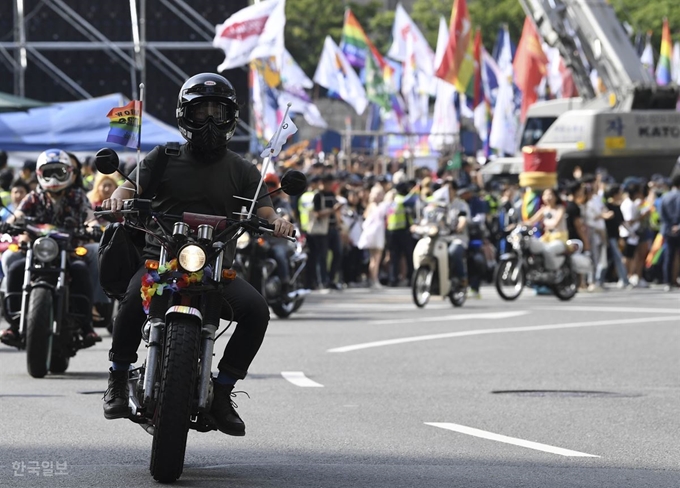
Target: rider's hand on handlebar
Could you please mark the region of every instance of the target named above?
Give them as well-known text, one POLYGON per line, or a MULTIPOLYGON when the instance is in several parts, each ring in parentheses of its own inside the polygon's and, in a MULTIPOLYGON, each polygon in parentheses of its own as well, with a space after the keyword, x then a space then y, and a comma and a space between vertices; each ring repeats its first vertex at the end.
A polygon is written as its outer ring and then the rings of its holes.
POLYGON ((117 212, 123 209, 123 199, 117 198, 112 196, 111 198, 104 200, 101 205, 102 210, 110 210, 114 212, 117 212))
POLYGON ((277 237, 294 237, 295 229, 292 223, 283 218, 280 217, 275 219, 272 223, 274 226, 274 231, 273 235, 277 237))

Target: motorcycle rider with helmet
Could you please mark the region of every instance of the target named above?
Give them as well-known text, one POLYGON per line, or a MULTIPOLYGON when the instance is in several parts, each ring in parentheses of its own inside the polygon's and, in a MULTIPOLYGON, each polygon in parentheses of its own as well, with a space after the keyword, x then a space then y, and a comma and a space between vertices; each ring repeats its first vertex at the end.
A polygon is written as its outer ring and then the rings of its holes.
MULTIPOLYGON (((78 180, 79 174, 68 154, 60 149, 49 149, 39 155, 36 165, 36 171, 39 187, 27 195, 18 206, 13 215, 7 219, 7 225, 24 222, 25 217, 31 217, 35 223, 50 224, 60 227, 75 227, 95 221, 93 212, 88 199, 78 180)), ((97 256, 98 242, 85 245, 89 252, 80 260, 74 260, 70 263, 69 272, 72 278, 70 286, 73 293, 85 295, 92 304, 93 288, 91 284, 91 266, 97 266, 97 256)), ((26 256, 23 251, 12 252, 6 251, 1 258, 6 284, 2 287, 9 293, 20 293, 22 289, 26 256)), ((11 326, 1 333, 0 341, 8 345, 16 346, 20 343, 18 314, 20 306, 20 295, 14 295, 9 298, 9 310, 2 311, 11 326)), ((89 347, 102 339, 93 329, 92 322, 91 309, 82 311, 84 316, 81 328, 84 346, 89 347)), ((19 240, 28 240, 28 235, 22 235, 19 240)))
MULTIPOLYGON (((134 182, 139 171, 139 195, 150 185, 155 163, 163 149, 168 157, 166 166, 158 181, 152 200, 152 211, 176 214, 191 212, 236 218, 243 204, 236 196, 254 198, 261 178, 257 167, 226 147, 235 132, 239 116, 239 107, 233 86, 225 77, 211 73, 202 73, 189 78, 179 90, 176 112, 178 128, 187 142, 170 152, 160 146, 151 150, 129 177, 134 182)), ((245 378, 249 367, 263 341, 269 320, 269 311, 266 301, 250 284, 238 277, 223 287, 222 317, 238 324, 226 346, 224 355, 218 365, 219 375, 213 379, 214 392, 211 414, 219 430, 230 435, 245 436, 245 425, 235 410, 231 399, 235 381, 245 378)), ((130 281, 113 326, 113 339, 109 357, 112 363, 103 406, 106 419, 124 418, 128 416, 128 369, 136 361, 145 317, 140 292, 141 280, 146 271, 143 264, 130 281)), ((257 200, 257 215, 274 225, 274 236, 292 236, 294 229, 291 223, 276 214, 268 196, 257 200)), ((127 181, 102 203, 103 209, 117 211, 123 207, 123 200, 132 196, 134 185, 127 181)), ((153 235, 147 234, 142 259, 158 259, 161 250, 153 235)), ((236 246, 234 241, 227 248, 225 266, 230 266, 236 246)), ((161 232, 153 222, 148 227, 161 232)), ((266 194, 264 185, 258 197, 266 194)))
MULTIPOLYGON (((277 272, 282 284, 282 292, 284 295, 290 292, 290 276, 289 253, 292 245, 287 241, 279 239, 271 239, 265 235, 264 238, 270 240, 271 245, 270 250, 273 258, 277 264, 277 272)), ((281 191, 271 195, 273 208, 280 217, 290 222, 294 221, 292 206, 281 191)), ((280 188, 280 180, 276 173, 267 173, 264 177, 264 182, 267 186, 268 192, 276 191, 280 188)))

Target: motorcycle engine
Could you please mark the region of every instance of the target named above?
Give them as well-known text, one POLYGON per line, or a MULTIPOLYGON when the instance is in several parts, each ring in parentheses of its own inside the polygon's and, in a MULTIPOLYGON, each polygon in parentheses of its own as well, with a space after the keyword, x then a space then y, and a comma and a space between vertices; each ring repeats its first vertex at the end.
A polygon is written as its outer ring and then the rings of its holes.
POLYGON ((276 276, 272 276, 266 281, 264 289, 266 297, 273 298, 279 297, 281 293, 282 289, 280 277, 276 276))

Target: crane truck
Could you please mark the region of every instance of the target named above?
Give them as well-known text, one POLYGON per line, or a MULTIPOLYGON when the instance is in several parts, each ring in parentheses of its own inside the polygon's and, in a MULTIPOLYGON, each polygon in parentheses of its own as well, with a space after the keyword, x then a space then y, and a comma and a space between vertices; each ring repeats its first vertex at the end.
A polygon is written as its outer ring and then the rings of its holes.
POLYGON ((528 110, 518 138, 517 157, 498 158, 481 170, 486 175, 522 172, 521 148, 528 146, 557 150, 559 179, 569 179, 577 165, 585 173, 592 173, 602 168, 619 181, 629 176, 649 177, 656 173, 667 176, 680 171, 678 160, 680 153, 680 112, 676 111, 679 92, 677 85, 659 86, 641 62, 628 35, 608 0, 519 0, 545 44, 558 49, 567 67, 571 69, 580 97, 535 102, 528 110), (595 90, 590 75, 595 69, 605 90, 595 90))

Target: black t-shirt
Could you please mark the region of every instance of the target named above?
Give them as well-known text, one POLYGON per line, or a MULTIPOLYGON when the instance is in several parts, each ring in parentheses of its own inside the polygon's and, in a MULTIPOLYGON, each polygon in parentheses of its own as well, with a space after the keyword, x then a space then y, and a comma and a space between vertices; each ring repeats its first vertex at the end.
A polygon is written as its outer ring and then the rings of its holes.
MULTIPOLYGON (((329 191, 318 191, 314 196, 313 203, 314 207, 314 211, 319 211, 323 209, 332 209, 337 202, 336 196, 333 192, 329 191), (324 204, 322 207, 321 199, 324 198, 324 204)), ((337 227, 337 220, 335 212, 332 212, 329 217, 329 227, 337 227)))
MULTIPOLYGON (((248 162, 231 150, 227 150, 221 158, 211 162, 200 162, 189 150, 186 144, 181 146, 179 155, 170 157, 155 194, 152 205, 153 211, 180 215, 185 212, 190 212, 221 216, 233 219, 240 217, 234 214, 240 212, 243 206, 249 209, 249 202, 235 198, 236 195, 252 199, 262 176, 256 166, 248 162)), ((155 147, 141 162, 139 182, 142 189, 147 188, 150 182, 151 171, 159 153, 159 147, 155 147)), ((160 253, 160 246, 157 240, 147 234, 144 257, 157 257, 160 253)), ((235 248, 235 241, 228 249, 225 255, 225 266, 230 266, 235 248)), ((256 208, 273 206, 268 196, 257 201, 256 208)), ((267 189, 263 183, 259 192, 260 196, 266 195, 267 189)), ((136 181, 136 168, 130 175, 130 179, 136 181)), ((154 223, 149 221, 149 227, 159 233, 154 223)))
POLYGON ((581 218, 581 211, 579 205, 572 201, 568 201, 566 205, 565 210, 567 220, 567 224, 568 234, 569 239, 581 239, 581 237, 577 231, 575 223, 577 219, 581 218))
POLYGON ((614 215, 611 219, 605 221, 607 233, 608 238, 619 238, 619 227, 624 221, 624 219, 619 205, 616 205, 612 203, 607 203, 606 206, 609 210, 613 211, 614 215))

